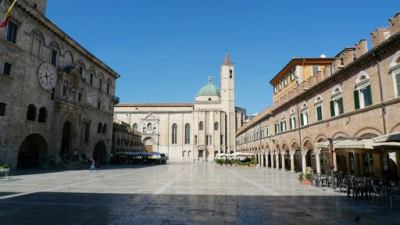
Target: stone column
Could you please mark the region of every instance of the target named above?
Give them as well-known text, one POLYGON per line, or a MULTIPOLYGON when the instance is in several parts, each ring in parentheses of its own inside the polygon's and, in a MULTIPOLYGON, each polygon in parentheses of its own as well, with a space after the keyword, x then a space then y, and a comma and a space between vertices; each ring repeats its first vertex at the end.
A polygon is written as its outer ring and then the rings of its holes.
POLYGON ((290 152, 290 161, 291 165, 290 163, 291 168, 291 172, 295 172, 295 166, 294 157, 295 153, 294 152, 290 152))
POLYGON ((281 153, 282 168, 282 171, 285 171, 285 154, 282 155, 281 153))
POLYGON ((320 152, 315 152, 316 166, 317 174, 321 174, 321 170, 320 159, 320 152))
POLYGON ((337 170, 337 165, 336 152, 337 151, 333 150, 333 163, 335 173, 337 170))
POLYGON ((278 168, 279 170, 279 154, 277 153, 275 154, 276 162, 276 166, 275 164, 277 170, 278 168))
POLYGON ((302 151, 302 171, 305 175, 306 171, 307 173, 306 169, 307 165, 306 164, 306 156, 307 152, 302 151))
POLYGON ((271 169, 275 168, 274 167, 274 159, 275 155, 273 154, 269 155, 271 156, 271 169))
POLYGON ((264 154, 265 160, 265 166, 268 168, 269 167, 268 154, 266 153, 264 154))

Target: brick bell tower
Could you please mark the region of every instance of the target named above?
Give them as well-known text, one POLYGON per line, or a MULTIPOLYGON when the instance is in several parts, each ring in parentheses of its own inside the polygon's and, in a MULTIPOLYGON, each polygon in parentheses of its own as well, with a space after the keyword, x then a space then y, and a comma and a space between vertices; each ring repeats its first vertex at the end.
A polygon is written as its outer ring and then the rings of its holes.
POLYGON ((226 115, 225 121, 226 123, 226 133, 225 131, 226 138, 226 142, 224 141, 226 145, 226 150, 225 148, 226 153, 235 152, 236 150, 236 126, 235 103, 235 71, 234 64, 232 64, 230 58, 228 50, 223 63, 221 66, 221 107, 226 115))

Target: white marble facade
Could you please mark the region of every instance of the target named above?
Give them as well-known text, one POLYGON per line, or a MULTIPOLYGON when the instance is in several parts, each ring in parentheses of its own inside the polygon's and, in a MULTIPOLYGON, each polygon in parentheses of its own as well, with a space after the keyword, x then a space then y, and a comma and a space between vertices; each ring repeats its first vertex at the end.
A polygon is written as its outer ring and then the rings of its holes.
POLYGON ((236 151, 236 139, 235 137, 236 129, 241 126, 245 116, 245 110, 235 107, 234 70, 234 65, 230 63, 228 53, 221 67, 221 89, 214 85, 211 76, 207 85, 200 89, 194 103, 165 103, 143 104, 120 104, 115 107, 115 119, 121 120, 129 124, 135 129, 142 132, 142 140, 145 147, 148 151, 166 153, 172 161, 213 161, 217 153, 228 153, 236 151))

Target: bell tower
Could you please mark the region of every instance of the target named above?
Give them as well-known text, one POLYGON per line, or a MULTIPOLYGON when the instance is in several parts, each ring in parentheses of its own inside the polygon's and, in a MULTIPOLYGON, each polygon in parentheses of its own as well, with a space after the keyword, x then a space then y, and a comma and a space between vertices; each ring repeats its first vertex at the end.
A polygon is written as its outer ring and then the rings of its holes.
POLYGON ((225 143, 226 149, 226 153, 230 153, 232 151, 236 151, 236 126, 235 103, 235 70, 234 66, 231 62, 228 50, 226 52, 225 58, 221 68, 221 106, 226 115, 225 122, 226 126, 226 130, 225 134, 226 136, 225 143))

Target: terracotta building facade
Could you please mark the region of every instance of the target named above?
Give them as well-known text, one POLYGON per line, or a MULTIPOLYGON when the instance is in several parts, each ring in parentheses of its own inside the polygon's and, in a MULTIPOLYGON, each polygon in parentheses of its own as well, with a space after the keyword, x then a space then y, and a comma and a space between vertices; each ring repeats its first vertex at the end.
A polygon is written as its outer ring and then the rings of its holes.
MULTIPOLYGON (((274 104, 254 118, 237 132, 238 151, 253 152, 261 166, 266 167, 278 168, 286 171, 325 173, 331 170, 342 171, 348 174, 356 174, 382 176, 399 177, 400 151, 400 34, 400 14, 396 14, 390 21, 389 27, 375 30, 371 35, 372 50, 368 50, 367 40, 362 40, 353 47, 345 49, 331 59, 331 64, 311 74, 306 75, 307 79, 292 78, 299 81, 295 86, 278 98, 274 97, 274 104), (333 160, 329 164, 330 156, 333 160)), ((312 65, 312 60, 303 59, 312 65)))

